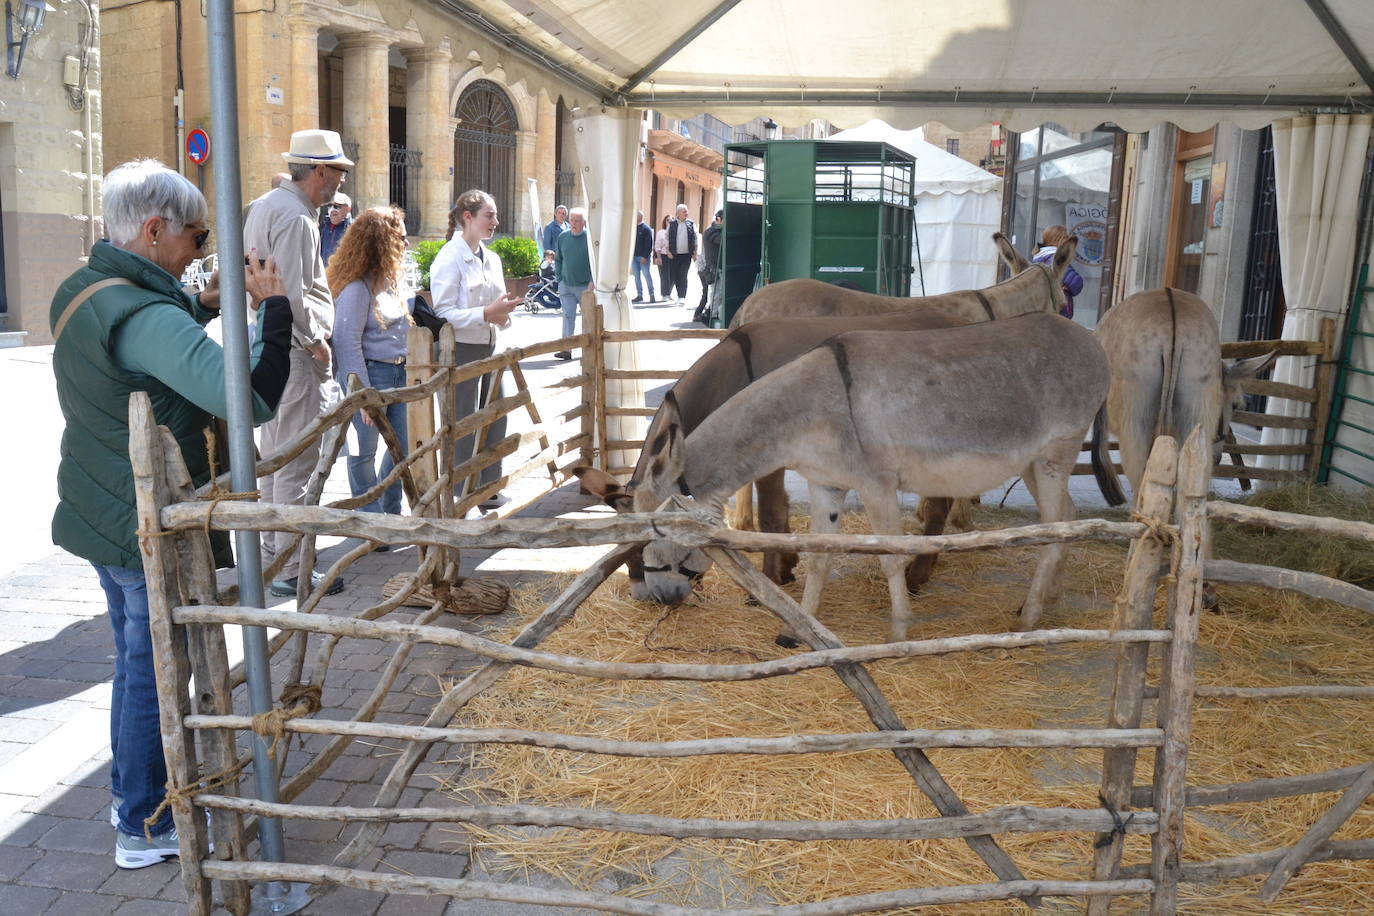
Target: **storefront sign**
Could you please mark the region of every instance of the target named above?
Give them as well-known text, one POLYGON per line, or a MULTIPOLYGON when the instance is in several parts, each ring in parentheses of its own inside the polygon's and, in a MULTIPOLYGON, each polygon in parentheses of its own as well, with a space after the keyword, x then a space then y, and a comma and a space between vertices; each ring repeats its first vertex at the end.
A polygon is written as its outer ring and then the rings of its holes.
POLYGON ((1101 263, 1105 254, 1107 207, 1103 205, 1087 203, 1067 203, 1065 207, 1065 224, 1070 234, 1079 237, 1075 260, 1084 265, 1095 266, 1101 263))
POLYGON ((656 155, 653 162, 653 170, 654 174, 667 178, 705 187, 716 187, 719 182, 709 182, 705 173, 676 164, 664 161, 661 155, 656 155))

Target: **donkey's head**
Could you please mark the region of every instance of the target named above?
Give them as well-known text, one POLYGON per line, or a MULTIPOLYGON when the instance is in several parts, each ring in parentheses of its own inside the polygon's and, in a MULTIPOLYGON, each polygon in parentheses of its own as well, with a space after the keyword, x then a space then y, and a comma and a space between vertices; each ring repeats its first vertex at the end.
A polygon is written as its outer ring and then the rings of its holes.
MULTIPOLYGON (((585 490, 600 497, 618 512, 654 512, 671 494, 688 492, 685 481, 686 443, 676 399, 669 392, 654 418, 633 478, 624 486, 603 471, 586 467, 574 469, 585 490)), ((638 600, 652 600, 668 604, 678 604, 690 594, 694 585, 709 568, 712 562, 701 549, 679 545, 661 536, 647 543, 638 561, 628 561, 632 597, 638 600)))
POLYGON ((1054 257, 1049 263, 1035 263, 1030 261, 1020 252, 1015 249, 1009 239, 999 231, 992 235, 999 256, 1015 277, 1029 270, 1038 271, 1045 282, 1042 290, 1037 283, 1032 295, 1038 297, 1042 307, 1030 310, 1060 313, 1068 303, 1062 284, 1063 277, 1070 265, 1076 252, 1078 241, 1077 236, 1071 236, 1057 247, 1054 257))
POLYGON ((1258 375, 1269 367, 1277 357, 1277 351, 1272 351, 1266 354, 1238 360, 1228 366, 1224 362, 1221 380, 1221 407, 1217 436, 1213 444, 1213 456, 1214 462, 1220 459, 1224 441, 1231 428, 1232 417, 1235 410, 1243 408, 1244 400, 1243 382, 1258 375))

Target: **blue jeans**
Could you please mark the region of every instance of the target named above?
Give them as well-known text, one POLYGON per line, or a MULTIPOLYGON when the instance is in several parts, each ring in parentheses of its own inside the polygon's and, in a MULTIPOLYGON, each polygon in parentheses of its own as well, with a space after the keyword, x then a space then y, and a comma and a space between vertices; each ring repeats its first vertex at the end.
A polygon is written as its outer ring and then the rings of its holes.
POLYGON ((563 316, 562 331, 562 338, 570 337, 575 334, 576 320, 581 296, 587 287, 571 287, 561 281, 558 285, 558 295, 561 303, 563 316))
MULTIPOLYGON (((116 654, 111 706, 110 741, 112 754, 111 785, 113 795, 123 800, 118 809, 119 829, 129 836, 143 836, 145 818, 150 817, 164 799, 167 776, 162 744, 146 582, 143 572, 115 566, 93 564, 107 599, 107 609, 115 640, 116 654)), ((152 828, 153 834, 170 830, 173 820, 170 807, 152 828)))
POLYGON ((655 294, 649 257, 633 257, 632 262, 632 271, 636 288, 636 298, 643 298, 643 284, 647 283, 649 291, 648 300, 652 302, 655 298, 655 294))
MULTIPOLYGON (((364 423, 362 411, 352 418, 357 442, 356 453, 347 459, 347 469, 351 493, 356 496, 372 488, 380 478, 390 473, 395 463, 389 451, 384 449, 380 473, 376 467, 376 456, 380 436, 376 427, 364 423)), ((405 386, 406 366, 369 359, 365 360, 371 386, 379 391, 405 386)), ((361 507, 360 511, 400 514, 402 510, 402 485, 399 478, 373 502, 361 507)), ((405 448, 407 442, 407 411, 405 403, 390 404, 384 413, 405 448)))

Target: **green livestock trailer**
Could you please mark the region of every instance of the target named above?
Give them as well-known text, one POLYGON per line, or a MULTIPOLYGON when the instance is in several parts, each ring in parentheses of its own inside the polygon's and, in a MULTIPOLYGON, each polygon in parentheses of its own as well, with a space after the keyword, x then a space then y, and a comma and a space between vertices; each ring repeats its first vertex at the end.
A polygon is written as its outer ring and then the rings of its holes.
POLYGON ((882 142, 781 140, 727 144, 724 170, 725 210, 721 256, 723 288, 721 324, 726 327, 741 304, 760 285, 787 279, 806 277, 849 285, 885 296, 910 296, 914 223, 914 157, 882 142))

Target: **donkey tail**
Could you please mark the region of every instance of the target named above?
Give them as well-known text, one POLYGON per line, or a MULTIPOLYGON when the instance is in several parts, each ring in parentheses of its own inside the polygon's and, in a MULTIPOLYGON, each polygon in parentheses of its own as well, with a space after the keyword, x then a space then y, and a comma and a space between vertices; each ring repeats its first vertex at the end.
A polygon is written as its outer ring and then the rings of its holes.
POLYGON ((1170 311, 1171 324, 1170 333, 1170 350, 1162 368, 1162 379, 1154 434, 1155 438, 1164 435, 1175 435, 1174 429, 1175 421, 1174 411, 1178 377, 1178 339, 1177 314, 1173 289, 1166 287, 1165 291, 1170 311))
POLYGON ((1106 425, 1106 404, 1099 408, 1092 425, 1091 463, 1096 480, 1103 497, 1110 507, 1121 506, 1127 501, 1109 453, 1106 425))

